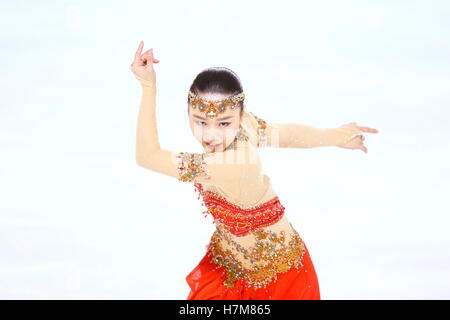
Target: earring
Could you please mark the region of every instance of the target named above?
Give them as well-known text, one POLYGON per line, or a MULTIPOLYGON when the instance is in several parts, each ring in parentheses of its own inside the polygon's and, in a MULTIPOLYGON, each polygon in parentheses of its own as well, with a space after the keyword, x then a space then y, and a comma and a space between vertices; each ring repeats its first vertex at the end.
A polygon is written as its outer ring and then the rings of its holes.
POLYGON ((249 138, 247 133, 244 128, 240 125, 239 124, 239 129, 236 136, 236 139, 240 141, 248 141, 249 138))
POLYGON ((237 148, 237 141, 248 141, 249 139, 249 138, 245 130, 246 129, 243 129, 241 125, 240 125, 237 133, 233 141, 224 151, 226 151, 232 149, 236 150, 237 148))

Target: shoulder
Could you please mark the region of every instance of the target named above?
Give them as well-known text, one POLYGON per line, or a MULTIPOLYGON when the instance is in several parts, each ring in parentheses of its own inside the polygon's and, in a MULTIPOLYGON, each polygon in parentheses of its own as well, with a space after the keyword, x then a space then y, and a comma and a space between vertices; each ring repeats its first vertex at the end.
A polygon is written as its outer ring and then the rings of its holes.
POLYGON ((199 153, 179 152, 177 155, 177 161, 180 180, 188 182, 203 182, 216 185, 226 184, 231 182, 239 180, 244 176, 259 176, 261 169, 261 165, 256 148, 246 141, 242 141, 237 149, 232 149, 220 152, 208 153, 199 153))
POLYGON ((245 130, 249 131, 250 141, 254 146, 259 147, 263 146, 265 143, 267 135, 267 131, 269 126, 267 122, 263 119, 257 116, 252 112, 244 110, 242 118, 241 123, 245 130))

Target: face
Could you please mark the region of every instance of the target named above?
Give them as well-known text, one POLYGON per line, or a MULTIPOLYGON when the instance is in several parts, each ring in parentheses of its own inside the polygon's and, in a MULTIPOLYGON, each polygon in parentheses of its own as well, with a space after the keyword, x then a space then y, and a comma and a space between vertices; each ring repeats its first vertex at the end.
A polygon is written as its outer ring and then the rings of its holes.
MULTIPOLYGON (((193 108, 189 104, 189 121, 191 130, 194 136, 202 145, 206 153, 207 152, 218 152, 222 151, 231 143, 232 143, 239 129, 240 121, 240 112, 241 108, 238 107, 233 109, 231 107, 227 107, 224 113, 218 113, 216 117, 210 118, 206 116, 206 112, 202 112, 197 108, 193 108)), ((200 98, 210 100, 221 100, 230 96, 216 93, 206 94, 207 93, 199 95, 200 98)))

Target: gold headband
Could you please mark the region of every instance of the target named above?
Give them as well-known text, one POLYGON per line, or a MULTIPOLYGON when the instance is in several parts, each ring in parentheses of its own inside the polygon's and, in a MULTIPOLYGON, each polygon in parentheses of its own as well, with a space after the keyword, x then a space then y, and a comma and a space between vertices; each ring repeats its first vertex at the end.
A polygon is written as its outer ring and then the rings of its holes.
POLYGON ((188 98, 188 103, 195 109, 197 106, 200 112, 205 112, 207 117, 212 118, 216 117, 220 113, 224 113, 226 109, 230 105, 231 109, 235 109, 239 103, 239 102, 244 101, 245 96, 243 92, 224 99, 212 101, 213 100, 206 100, 199 97, 195 94, 189 91, 188 98))

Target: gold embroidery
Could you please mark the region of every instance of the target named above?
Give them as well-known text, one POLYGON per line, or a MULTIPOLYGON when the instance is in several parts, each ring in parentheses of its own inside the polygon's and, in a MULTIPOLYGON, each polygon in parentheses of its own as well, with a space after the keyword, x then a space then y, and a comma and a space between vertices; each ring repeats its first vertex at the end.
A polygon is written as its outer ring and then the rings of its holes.
POLYGON ((235 282, 242 277, 247 281, 248 285, 257 288, 265 287, 272 281, 277 279, 277 274, 286 272, 293 267, 303 266, 302 261, 305 251, 303 240, 299 235, 296 230, 292 228, 291 238, 289 242, 285 245, 285 232, 281 231, 279 233, 264 230, 263 227, 252 232, 255 237, 256 241, 254 246, 246 249, 238 243, 232 240, 225 227, 219 224, 211 239, 210 245, 208 249, 213 262, 217 265, 217 268, 222 267, 226 268, 226 278, 223 284, 228 287, 233 287, 235 282), (245 260, 250 263, 250 267, 246 267, 237 257, 241 254, 245 260), (224 250, 220 243, 222 239, 233 249, 224 250))
POLYGON ((257 120, 258 124, 258 147, 264 146, 266 144, 267 140, 266 132, 267 126, 267 122, 264 120, 258 117, 251 112, 248 112, 257 120))
POLYGON ((177 167, 179 175, 178 180, 185 182, 190 182, 194 181, 198 177, 204 177, 209 180, 210 176, 205 159, 208 154, 201 153, 197 153, 179 152, 177 155, 177 167))
POLYGON ((240 124, 239 129, 232 143, 231 143, 223 150, 225 151, 233 149, 233 150, 237 150, 237 142, 240 141, 249 141, 249 137, 247 132, 240 124))

